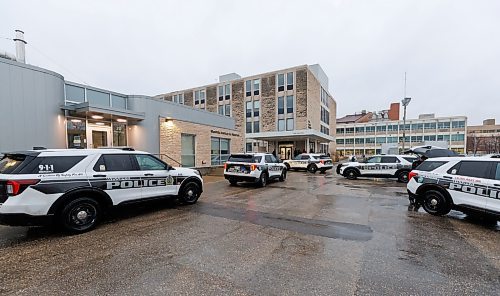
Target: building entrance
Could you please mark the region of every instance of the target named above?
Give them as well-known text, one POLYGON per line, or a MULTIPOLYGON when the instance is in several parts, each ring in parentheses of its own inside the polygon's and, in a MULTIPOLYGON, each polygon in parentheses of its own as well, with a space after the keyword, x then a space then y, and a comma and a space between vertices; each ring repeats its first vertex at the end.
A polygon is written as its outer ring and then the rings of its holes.
POLYGON ((279 148, 279 155, 280 159, 285 160, 292 159, 294 155, 293 154, 293 145, 280 145, 279 148))
POLYGON ((111 141, 111 127, 105 126, 101 126, 90 124, 88 126, 88 132, 87 136, 88 140, 88 148, 94 148, 107 147, 111 146, 110 139, 111 141))

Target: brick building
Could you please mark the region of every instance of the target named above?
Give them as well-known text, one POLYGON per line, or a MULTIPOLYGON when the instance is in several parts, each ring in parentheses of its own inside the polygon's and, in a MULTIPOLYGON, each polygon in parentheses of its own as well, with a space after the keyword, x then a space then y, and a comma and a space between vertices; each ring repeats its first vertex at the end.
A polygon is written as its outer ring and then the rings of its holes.
POLYGON ((484 120, 482 125, 468 126, 467 135, 467 153, 472 154, 478 155, 485 154, 500 153, 500 125, 496 124, 495 119, 488 119, 484 120))
POLYGON ((308 151, 328 153, 333 153, 335 149, 334 135, 336 124, 336 103, 328 89, 328 78, 319 65, 305 65, 244 77, 234 73, 220 76, 218 83, 211 84, 155 96, 158 98, 234 118, 236 131, 241 133, 246 152, 269 151, 276 151, 277 155, 283 159, 288 159, 292 157, 299 151, 308 151))

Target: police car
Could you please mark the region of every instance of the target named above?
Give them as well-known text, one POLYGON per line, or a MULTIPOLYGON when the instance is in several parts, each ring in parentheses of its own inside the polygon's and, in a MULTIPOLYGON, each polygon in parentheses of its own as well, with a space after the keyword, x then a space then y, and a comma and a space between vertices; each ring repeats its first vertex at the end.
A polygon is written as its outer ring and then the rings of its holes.
POLYGON ((493 217, 500 220, 500 159, 496 158, 470 157, 447 157, 445 158, 435 158, 427 160, 410 173, 410 180, 407 186, 410 201, 422 206, 427 213, 434 215, 446 215, 452 208, 468 214, 478 213, 486 217, 493 217))
POLYGON ((333 164, 331 158, 326 155, 318 154, 304 153, 297 156, 291 160, 284 160, 283 162, 288 170, 306 170, 312 173, 314 173, 319 170, 321 173, 325 173, 328 170, 333 168, 333 164))
POLYGON ((417 158, 413 156, 389 155, 376 155, 369 158, 362 162, 352 162, 342 163, 337 166, 337 173, 349 179, 353 180, 359 177, 368 177, 391 178, 397 178, 399 182, 408 182, 408 174, 411 170, 413 161, 417 158))
POLYGON ((203 191, 203 181, 198 171, 186 168, 173 168, 147 152, 134 151, 130 149, 64 149, 36 150, 10 153, 6 153, 0 161, 0 223, 8 225, 39 225, 54 222, 69 231, 78 233, 90 230, 102 219, 106 210, 113 206, 145 200, 173 196, 186 204, 195 204, 203 191))
POLYGON ((239 182, 252 182, 257 184, 261 187, 265 187, 269 179, 278 179, 282 182, 286 180, 287 173, 286 166, 272 154, 266 153, 257 153, 253 154, 232 154, 224 166, 224 177, 229 181, 231 185, 235 185, 239 182))

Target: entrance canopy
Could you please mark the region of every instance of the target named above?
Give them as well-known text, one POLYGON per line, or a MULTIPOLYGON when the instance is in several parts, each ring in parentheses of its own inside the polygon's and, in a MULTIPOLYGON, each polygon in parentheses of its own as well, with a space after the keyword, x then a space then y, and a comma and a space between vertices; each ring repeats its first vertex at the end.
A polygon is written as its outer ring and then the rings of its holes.
POLYGON ((65 105, 61 107, 61 109, 69 111, 71 116, 85 117, 88 115, 100 115, 105 119, 120 118, 125 119, 130 122, 137 121, 141 121, 145 119, 145 112, 138 112, 117 108, 95 105, 90 104, 87 102, 71 105, 65 105))
POLYGON ((247 133, 245 138, 249 139, 267 141, 300 141, 308 139, 311 141, 318 141, 321 143, 326 143, 331 142, 335 140, 333 136, 327 135, 311 129, 305 130, 282 131, 272 132, 247 133))

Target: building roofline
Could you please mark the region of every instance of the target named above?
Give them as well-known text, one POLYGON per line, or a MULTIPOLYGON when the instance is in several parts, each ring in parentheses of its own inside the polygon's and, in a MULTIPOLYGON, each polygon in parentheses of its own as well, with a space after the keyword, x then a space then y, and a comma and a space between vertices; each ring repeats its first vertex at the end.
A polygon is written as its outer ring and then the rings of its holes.
POLYGON ((0 63, 3 63, 22 68, 24 68, 43 73, 51 75, 59 78, 63 80, 64 80, 64 76, 56 72, 42 68, 28 64, 18 62, 0 57, 0 63))

